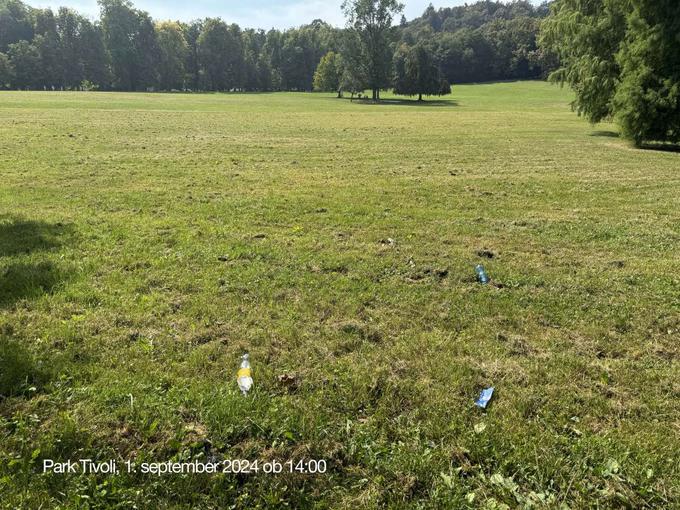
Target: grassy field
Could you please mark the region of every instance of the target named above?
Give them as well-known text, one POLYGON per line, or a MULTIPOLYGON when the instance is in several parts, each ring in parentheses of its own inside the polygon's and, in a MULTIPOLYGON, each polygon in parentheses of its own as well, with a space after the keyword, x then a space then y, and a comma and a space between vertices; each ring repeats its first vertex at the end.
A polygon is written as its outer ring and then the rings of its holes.
POLYGON ((0 491, 5 508, 444 508, 671 508, 680 506, 680 254, 680 153, 632 149, 609 125, 590 126, 569 110, 570 92, 537 82, 454 87, 452 100, 422 104, 392 100, 376 106, 314 94, 193 95, 0 92, 0 491), (326 460, 327 473, 156 475, 123 471, 124 462, 189 461, 196 459, 326 460), (117 459, 119 476, 42 473, 43 460, 117 459), (241 353, 250 351, 256 387, 248 397, 241 396, 234 380, 241 353), (473 405, 482 388, 496 386, 493 402, 485 412, 473 405), (476 284, 474 266, 485 264, 493 284, 476 284))

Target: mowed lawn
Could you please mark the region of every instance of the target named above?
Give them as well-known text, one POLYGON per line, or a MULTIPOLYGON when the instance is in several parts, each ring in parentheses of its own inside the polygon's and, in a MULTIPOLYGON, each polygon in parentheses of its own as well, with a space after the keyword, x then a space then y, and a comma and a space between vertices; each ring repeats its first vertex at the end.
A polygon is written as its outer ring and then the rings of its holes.
POLYGON ((0 347, 0 490, 3 507, 38 508, 414 508, 671 508, 680 505, 680 153, 635 149, 617 136, 614 124, 592 126, 570 111, 571 93, 543 82, 455 86, 451 97, 441 101, 364 104, 321 94, 149 94, 0 92, 0 347), (123 472, 117 476, 41 474, 44 460, 86 459, 136 461, 325 459, 328 473, 165 476, 123 472), (240 395, 235 379, 242 353, 250 352, 255 384, 250 396, 240 395), (480 391, 491 385, 497 390, 486 412, 473 405, 480 391), (493 282, 485 287, 475 282, 474 267, 484 263, 493 282))

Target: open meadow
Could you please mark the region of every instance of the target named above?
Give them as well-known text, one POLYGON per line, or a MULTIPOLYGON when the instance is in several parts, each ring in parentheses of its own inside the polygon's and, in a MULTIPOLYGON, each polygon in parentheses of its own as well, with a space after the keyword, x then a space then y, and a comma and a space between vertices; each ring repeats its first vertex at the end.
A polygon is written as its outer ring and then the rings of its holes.
POLYGON ((590 125, 570 111, 571 91, 539 82, 455 86, 451 98, 420 103, 388 97, 381 105, 335 99, 333 94, 177 94, 0 92, 0 491, 5 508, 486 508, 672 508, 680 505, 680 152, 637 149, 618 137, 614 124, 590 125), (125 463, 197 460, 306 461, 299 472, 163 476, 127 471, 125 463), (44 460, 89 459, 118 461, 120 475, 42 474, 44 460), (235 378, 242 353, 250 352, 255 387, 247 397, 240 394, 235 378), (473 404, 481 389, 492 385, 497 390, 486 412, 473 404), (492 284, 476 283, 475 265, 485 265, 492 284), (314 474, 311 460, 324 460, 328 471, 314 474))

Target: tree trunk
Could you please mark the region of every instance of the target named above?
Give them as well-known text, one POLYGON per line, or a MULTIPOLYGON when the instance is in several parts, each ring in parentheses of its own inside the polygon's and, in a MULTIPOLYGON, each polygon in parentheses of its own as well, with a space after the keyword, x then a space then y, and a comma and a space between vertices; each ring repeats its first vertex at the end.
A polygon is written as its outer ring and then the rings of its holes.
POLYGON ((418 101, 422 101, 423 100, 422 97, 422 93, 419 93, 419 96, 418 101))

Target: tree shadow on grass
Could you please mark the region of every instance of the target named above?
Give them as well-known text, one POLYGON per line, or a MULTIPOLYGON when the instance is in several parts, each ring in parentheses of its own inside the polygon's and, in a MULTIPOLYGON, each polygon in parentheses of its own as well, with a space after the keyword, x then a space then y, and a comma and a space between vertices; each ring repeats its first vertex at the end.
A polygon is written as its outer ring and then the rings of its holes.
MULTIPOLYGON (((680 144, 657 142, 647 142, 635 147, 642 150, 658 151, 663 152, 680 153, 680 144)), ((589 136, 595 137, 599 137, 620 138, 620 134, 618 132, 606 130, 601 130, 599 131, 593 131, 589 136)))
POLYGON ((9 307, 23 299, 34 299, 51 292, 69 276, 52 262, 41 262, 37 263, 18 263, 0 267, 0 309, 9 307))
POLYGON ((431 107, 453 107, 458 106, 458 102, 454 100, 434 99, 427 99, 419 102, 417 99, 396 99, 392 98, 375 101, 369 98, 356 98, 352 99, 348 97, 344 97, 343 99, 356 104, 378 106, 408 106, 431 107))
POLYGON ((603 137, 614 138, 618 138, 620 137, 619 133, 618 133, 614 131, 605 130, 601 130, 599 131, 595 131, 590 134, 591 137, 603 137))
POLYGON ((35 261, 34 253, 54 250, 73 239, 72 227, 59 223, 51 224, 46 222, 27 220, 23 218, 0 216, 0 309, 10 307, 20 300, 37 298, 46 293, 52 292, 57 286, 68 278, 69 273, 51 261, 35 261))
POLYGON ((0 216, 0 257, 12 256, 53 249, 62 245, 65 236, 70 236, 72 229, 61 223, 52 224, 40 221, 35 221, 12 217, 0 216))
POLYGON ((0 402, 5 398, 23 394, 31 386, 35 386, 45 382, 47 378, 45 373, 36 366, 35 360, 28 350, 19 342, 3 335, 0 335, 0 402))
POLYGON ((666 143, 651 143, 642 143, 639 148, 644 150, 665 152, 676 153, 680 153, 680 144, 666 143))

